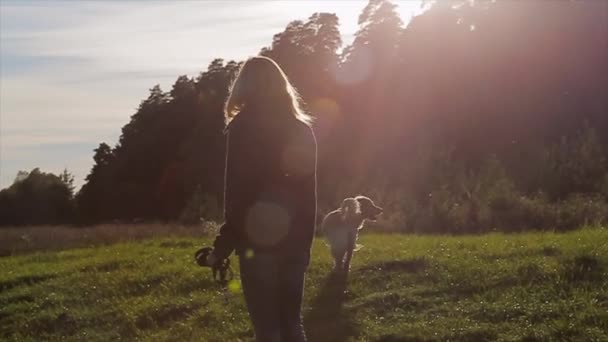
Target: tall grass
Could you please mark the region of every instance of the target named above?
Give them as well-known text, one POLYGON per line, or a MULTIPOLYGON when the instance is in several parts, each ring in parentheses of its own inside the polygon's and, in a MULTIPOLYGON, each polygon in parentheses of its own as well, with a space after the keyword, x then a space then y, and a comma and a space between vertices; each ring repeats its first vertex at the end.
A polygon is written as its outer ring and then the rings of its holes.
POLYGON ((48 226, 14 227, 0 228, 0 256, 7 256, 36 251, 61 250, 65 249, 106 245, 121 242, 137 241, 150 238, 169 237, 200 237, 208 235, 216 230, 216 224, 208 221, 200 225, 158 224, 104 224, 87 227, 59 226, 48 226))
MULTIPOLYGON (((331 276, 331 258, 324 243, 316 239, 313 249, 313 258, 307 276, 304 310, 304 322, 310 341, 607 341, 608 335, 608 228, 588 228, 566 233, 491 234, 475 236, 362 235, 360 243, 365 246, 355 254, 352 272, 348 279, 331 276)), ((149 341, 250 341, 253 335, 246 312, 237 276, 226 293, 212 280, 208 271, 195 266, 192 256, 195 249, 210 242, 208 237, 164 237, 93 247, 34 253, 0 258, 0 341, 68 340, 73 341, 142 340, 149 341)))

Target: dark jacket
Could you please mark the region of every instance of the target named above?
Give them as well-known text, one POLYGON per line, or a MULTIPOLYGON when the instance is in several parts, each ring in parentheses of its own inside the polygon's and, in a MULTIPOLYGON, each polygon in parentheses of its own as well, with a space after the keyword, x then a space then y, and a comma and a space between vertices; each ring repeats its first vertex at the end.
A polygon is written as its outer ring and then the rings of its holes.
POLYGON ((284 256, 309 255, 315 229, 316 213, 316 166, 317 152, 316 142, 312 129, 307 125, 287 115, 278 122, 258 114, 243 112, 236 116, 227 127, 227 144, 225 177, 224 210, 225 221, 214 243, 215 254, 220 258, 226 258, 234 250, 240 255, 249 251, 272 251, 284 256))

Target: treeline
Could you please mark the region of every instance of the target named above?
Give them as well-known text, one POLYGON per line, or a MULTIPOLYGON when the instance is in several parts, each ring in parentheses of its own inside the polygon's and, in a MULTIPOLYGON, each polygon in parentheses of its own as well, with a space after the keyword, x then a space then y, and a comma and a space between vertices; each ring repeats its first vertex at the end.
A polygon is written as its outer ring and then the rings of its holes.
MULTIPOLYGON (((319 203, 322 212, 336 206, 342 198, 360 193, 368 194, 385 207, 385 215, 376 228, 412 232, 479 232, 492 230, 563 229, 601 222, 608 218, 608 34, 607 1, 438 1, 404 27, 393 3, 386 0, 370 0, 359 17, 359 29, 351 45, 342 46, 338 16, 317 12, 306 20, 289 23, 260 54, 274 58, 284 69, 304 99, 306 109, 315 117, 315 129, 319 143, 319 203)), ((224 148, 222 105, 240 62, 216 60, 195 79, 180 75, 168 93, 155 86, 125 127, 115 147, 101 142, 94 155, 95 164, 75 199, 76 221, 83 223, 134 219, 197 222, 199 217, 221 219, 224 148)))
POLYGON ((5 225, 15 226, 20 225, 61 224, 73 223, 75 219, 74 186, 74 177, 66 169, 59 175, 43 172, 36 168, 31 171, 19 171, 12 185, 0 191, 0 226, 5 225))

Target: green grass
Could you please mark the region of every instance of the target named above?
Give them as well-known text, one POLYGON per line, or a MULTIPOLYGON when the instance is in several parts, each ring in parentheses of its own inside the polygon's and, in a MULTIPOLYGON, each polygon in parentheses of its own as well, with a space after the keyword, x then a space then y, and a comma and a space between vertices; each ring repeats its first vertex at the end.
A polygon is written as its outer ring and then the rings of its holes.
MULTIPOLYGON (((608 228, 590 228, 567 233, 493 234, 478 236, 459 236, 363 235, 360 242, 365 246, 355 256, 347 293, 342 293, 340 280, 330 278, 331 262, 326 245, 316 240, 313 250, 314 257, 307 276, 304 315, 306 329, 311 341, 549 341, 608 341, 608 228)), ((0 257, 0 340, 15 341, 65 340, 176 340, 227 341, 250 340, 253 336, 237 281, 231 284, 232 292, 223 293, 211 279, 209 271, 196 266, 192 259, 195 249, 210 242, 204 238, 169 237, 101 246, 0 257)))

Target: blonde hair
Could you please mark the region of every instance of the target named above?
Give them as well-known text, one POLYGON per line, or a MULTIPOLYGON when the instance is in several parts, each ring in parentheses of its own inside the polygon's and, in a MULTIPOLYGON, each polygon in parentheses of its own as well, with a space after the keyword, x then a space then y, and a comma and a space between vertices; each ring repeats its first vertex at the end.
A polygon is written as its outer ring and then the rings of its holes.
POLYGON ((263 114, 284 115, 289 112, 298 120, 309 125, 313 119, 303 111, 300 105, 300 99, 296 90, 290 83, 287 77, 278 64, 271 59, 266 57, 256 56, 248 59, 241 68, 236 78, 231 87, 230 94, 226 102, 224 110, 226 125, 244 110, 252 108, 266 112, 263 114))

